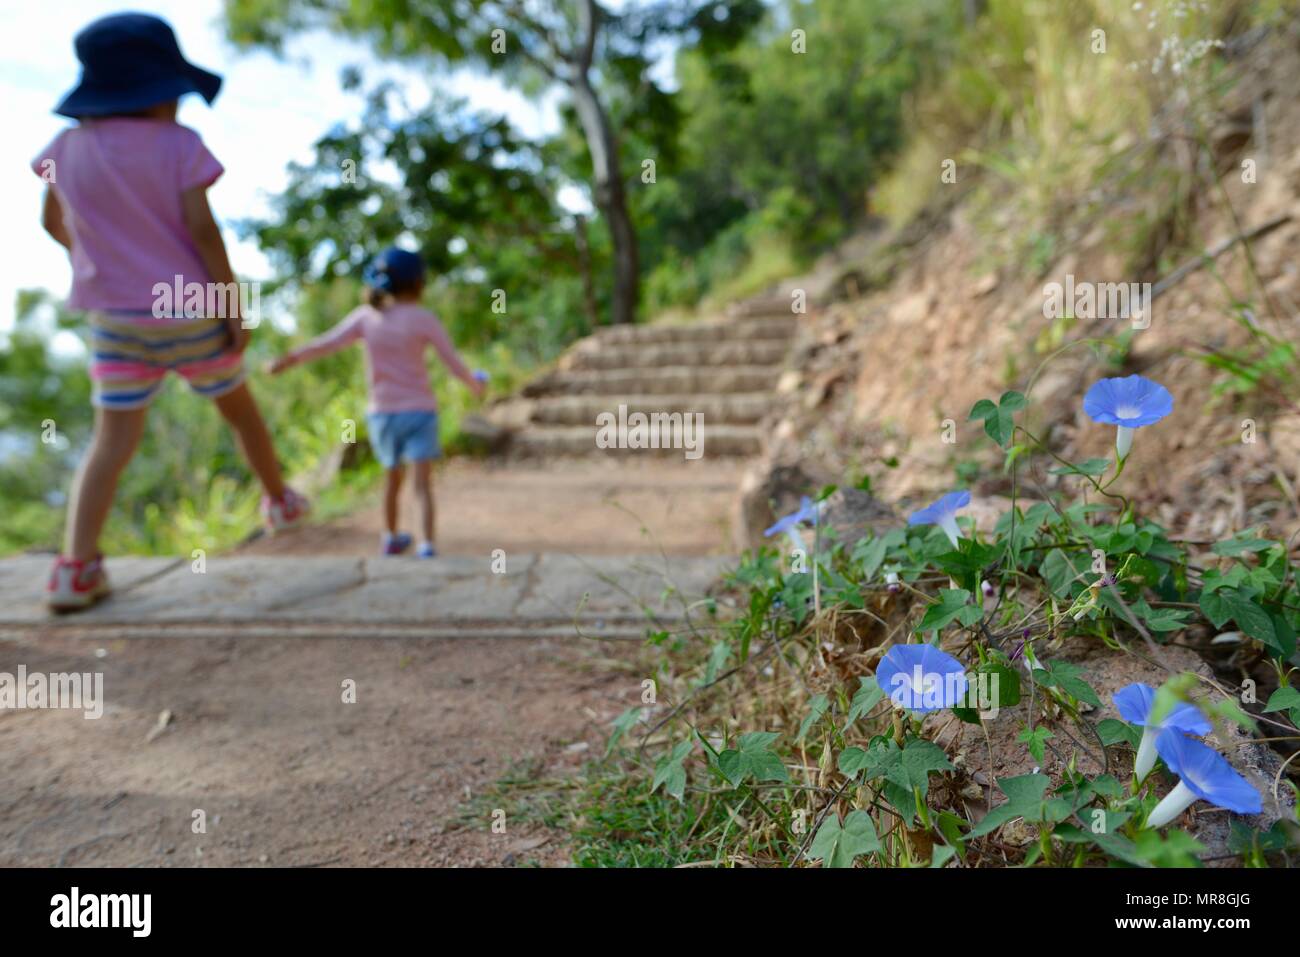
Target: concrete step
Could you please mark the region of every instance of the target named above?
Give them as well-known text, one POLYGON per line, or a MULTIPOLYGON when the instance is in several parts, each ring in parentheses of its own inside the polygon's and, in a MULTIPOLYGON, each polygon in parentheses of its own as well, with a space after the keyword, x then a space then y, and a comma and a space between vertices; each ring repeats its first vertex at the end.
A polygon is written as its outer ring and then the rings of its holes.
POLYGON ((603 327, 595 333, 596 340, 604 344, 714 342, 720 341, 774 339, 786 340, 793 336, 797 327, 797 317, 787 315, 782 317, 770 317, 759 319, 747 319, 742 322, 709 322, 681 325, 640 325, 603 327))
POLYGON ((611 344, 591 339, 585 340, 567 354, 560 367, 578 370, 605 370, 686 366, 781 366, 789 349, 789 341, 784 339, 766 339, 752 340, 728 338, 715 341, 664 343, 643 343, 611 344))
MULTIPOLYGON (((548 457, 608 456, 642 456, 687 458, 707 460, 712 458, 757 455, 761 451, 763 430, 754 425, 709 425, 706 421, 701 432, 689 435, 694 450, 685 448, 685 435, 670 448, 602 448, 596 444, 599 428, 595 425, 530 427, 513 436, 509 451, 514 455, 548 457)), ((672 436, 665 430, 659 441, 667 445, 674 444, 672 436)))
POLYGON ((771 406, 771 394, 761 393, 709 394, 607 396, 603 395, 572 395, 547 397, 536 401, 531 419, 538 425, 592 425, 602 412, 611 412, 617 415, 619 404, 626 405, 629 412, 702 413, 706 425, 749 425, 757 423, 771 406))
POLYGON ((523 394, 531 398, 558 395, 603 395, 615 398, 630 395, 666 395, 699 393, 732 394, 769 391, 775 387, 781 369, 777 366, 736 366, 717 368, 694 366, 680 366, 656 369, 629 369, 586 371, 557 371, 533 381, 524 387, 523 394))
POLYGON ((52 617, 41 604, 51 556, 0 558, 0 641, 36 630, 48 633, 61 630, 96 638, 158 635, 219 639, 242 630, 317 638, 333 634, 360 637, 400 634, 431 637, 522 636, 534 633, 574 634, 575 627, 604 636, 603 628, 630 637, 644 637, 647 609, 670 621, 681 616, 681 603, 662 599, 666 570, 686 597, 703 595, 725 564, 725 559, 672 556, 671 565, 658 556, 586 556, 510 554, 505 572, 497 573, 486 544, 480 557, 441 556, 433 561, 404 558, 212 556, 199 574, 188 555, 175 558, 111 557, 106 566, 116 591, 107 601, 75 616, 52 617))
POLYGON ((728 316, 742 325, 747 325, 752 322, 769 320, 773 318, 794 315, 793 310, 794 301, 791 295, 777 293, 756 297, 729 305, 727 312, 728 316))

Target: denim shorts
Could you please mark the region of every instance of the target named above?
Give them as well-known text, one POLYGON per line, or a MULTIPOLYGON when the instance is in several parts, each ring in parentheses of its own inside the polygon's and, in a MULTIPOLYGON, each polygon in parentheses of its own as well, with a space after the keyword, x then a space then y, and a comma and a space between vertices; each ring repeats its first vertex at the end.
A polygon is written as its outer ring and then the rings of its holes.
POLYGON ((441 456, 438 434, 438 414, 431 411, 403 411, 390 413, 372 413, 367 416, 371 444, 376 456, 384 467, 390 469, 402 461, 433 461, 441 456))

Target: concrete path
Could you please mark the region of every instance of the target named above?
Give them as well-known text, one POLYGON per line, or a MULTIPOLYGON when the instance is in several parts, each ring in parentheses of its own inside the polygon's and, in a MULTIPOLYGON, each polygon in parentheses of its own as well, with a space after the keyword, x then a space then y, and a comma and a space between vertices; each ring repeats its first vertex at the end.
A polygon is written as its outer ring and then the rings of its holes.
POLYGON ((0 639, 40 630, 124 637, 155 635, 205 637, 264 632, 280 637, 531 637, 587 635, 599 639, 644 637, 648 628, 668 627, 682 620, 691 602, 698 601, 725 563, 723 559, 704 557, 585 557, 553 554, 505 555, 494 572, 492 555, 476 558, 456 556, 424 561, 408 558, 214 556, 202 564, 179 558, 117 558, 108 565, 116 593, 107 601, 84 613, 52 617, 41 604, 41 587, 50 563, 46 556, 27 556, 0 560, 0 639))

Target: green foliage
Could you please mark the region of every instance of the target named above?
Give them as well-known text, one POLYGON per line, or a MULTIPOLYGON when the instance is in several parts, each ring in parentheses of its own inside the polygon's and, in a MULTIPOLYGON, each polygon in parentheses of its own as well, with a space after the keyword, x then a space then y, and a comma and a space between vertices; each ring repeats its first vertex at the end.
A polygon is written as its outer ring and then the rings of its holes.
POLYGON ((827 867, 838 868, 852 867, 856 857, 880 850, 881 846, 871 816, 863 811, 852 811, 842 824, 837 816, 830 817, 822 824, 808 852, 808 858, 815 860, 822 860, 827 867))
POLYGON ((394 113, 392 91, 381 87, 370 99, 369 109, 355 126, 334 128, 317 142, 312 162, 290 168, 288 187, 273 201, 273 215, 264 221, 246 221, 239 227, 267 252, 290 289, 351 275, 354 297, 363 266, 383 247, 414 236, 433 279, 427 297, 459 345, 506 350, 525 365, 546 361, 576 337, 590 331, 606 301, 599 294, 588 304, 584 284, 608 259, 604 246, 591 247, 585 224, 561 212, 554 199, 563 183, 553 149, 522 140, 504 119, 468 112, 462 103, 437 100, 425 110, 406 116, 394 113))
POLYGON ((648 270, 647 303, 652 309, 697 303, 710 292, 718 299, 751 293, 789 273, 800 263, 867 219, 867 195, 904 140, 903 97, 938 58, 955 23, 955 4, 931 0, 901 4, 884 0, 825 0, 803 3, 778 2, 759 28, 729 51, 691 50, 678 57, 680 132, 674 146, 679 157, 652 187, 642 187, 634 196, 643 232, 643 259, 648 270), (795 52, 793 30, 803 30, 807 52, 795 52))
MULTIPOLYGON (((22 295, 16 326, 0 356, 0 440, 9 446, 0 464, 8 516, 0 529, 0 552, 27 549, 59 550, 67 490, 93 429, 83 320, 56 307, 46 294, 22 295), (52 423, 53 442, 42 441, 46 423, 52 423), (66 333, 57 340, 61 351, 55 352, 52 330, 66 333)), ((193 549, 218 550, 239 543, 260 525, 257 508, 261 492, 213 404, 171 380, 151 406, 142 445, 123 475, 104 537, 105 553, 189 555, 193 549)), ((257 372, 266 359, 287 349, 286 335, 267 325, 255 331, 245 362, 253 390, 274 437, 277 453, 290 479, 314 497, 318 520, 344 514, 371 492, 380 470, 370 455, 365 420, 367 398, 359 348, 298 368, 269 384, 257 372), (336 472, 317 475, 342 449, 344 421, 357 423, 356 447, 336 472)), ((308 331, 324 330, 360 301, 358 286, 341 282, 311 288, 296 300, 299 322, 308 331)), ((470 407, 466 389, 435 372, 443 443, 454 448, 461 414, 470 407)), ((495 385, 509 386, 521 372, 504 350, 490 349, 465 356, 473 365, 489 369, 495 385)))
POLYGON ((751 732, 740 736, 738 748, 724 750, 717 757, 717 768, 733 786, 741 784, 750 779, 757 781, 785 781, 789 777, 779 757, 770 747, 780 735, 772 732, 751 732))
MULTIPOLYGON (((1056 652, 1067 637, 1124 655, 1146 643, 1188 642, 1190 634, 1235 623, 1245 635, 1249 653, 1272 660, 1280 682, 1261 712, 1297 723, 1300 701, 1287 667, 1300 617, 1300 587, 1287 547, 1259 527, 1235 531, 1208 548, 1172 539, 1164 528, 1138 515, 1118 490, 1123 471, 1084 466, 1061 472, 1109 504, 1060 497, 1024 508, 1015 500, 988 535, 968 528, 957 549, 932 528, 893 528, 846 543, 827 533, 814 563, 821 591, 822 618, 809 611, 814 569, 789 571, 769 548, 745 556, 728 581, 737 594, 736 613, 709 631, 709 646, 730 645, 742 676, 749 663, 780 657, 765 673, 807 672, 831 644, 832 621, 879 629, 862 647, 916 633, 930 635, 964 656, 968 691, 952 708, 955 717, 987 730, 1003 709, 1017 708, 1017 743, 1034 765, 1051 771, 995 778, 1001 798, 981 817, 952 797, 966 778, 951 741, 935 733, 952 721, 929 721, 893 707, 872 674, 838 680, 821 669, 815 691, 803 676, 746 697, 744 710, 694 704, 675 711, 669 723, 700 742, 713 722, 740 721, 735 745, 700 762, 681 743, 656 757, 652 785, 697 806, 724 799, 741 828, 721 834, 705 852, 720 860, 731 854, 788 864, 806 860, 829 866, 943 866, 959 858, 969 866, 1007 863, 1006 827, 1031 838, 1017 862, 1028 865, 1197 866, 1205 848, 1177 829, 1156 834, 1144 824, 1163 791, 1157 774, 1127 790, 1114 773, 1080 773, 1083 749, 1098 763, 1102 747, 1112 770, 1139 741, 1139 730, 1120 720, 1090 716, 1108 706, 1097 691, 1091 657, 1079 660, 1056 652), (745 732, 747 720, 785 721, 790 731, 745 732), (821 822, 813 835, 803 835, 793 824, 808 814, 821 822), (886 575, 910 584, 907 591, 892 590, 886 575), (1096 550, 1103 552, 1105 571, 1096 571, 1096 550)), ((1176 674, 1159 687, 1150 720, 1156 722, 1179 702, 1192 702, 1214 722, 1255 726, 1233 697, 1210 693, 1194 673, 1176 674)), ((1020 443, 1025 451, 1011 463, 1013 476, 1036 456, 1057 458, 1012 418, 989 435, 998 445, 1020 443)), ((1259 863, 1294 844, 1290 830, 1234 840, 1244 860, 1259 863)), ((1280 738, 1300 741, 1300 730, 1280 730, 1280 738)), ((987 403, 990 420, 1000 419, 999 403, 987 403)), ((1020 412, 1028 403, 1013 397, 1008 412, 1020 412)))

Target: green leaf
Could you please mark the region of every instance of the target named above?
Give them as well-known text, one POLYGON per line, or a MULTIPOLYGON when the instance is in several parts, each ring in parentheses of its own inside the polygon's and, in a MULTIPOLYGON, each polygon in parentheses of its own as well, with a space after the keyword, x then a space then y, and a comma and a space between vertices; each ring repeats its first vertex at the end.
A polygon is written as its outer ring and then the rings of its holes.
POLYGON ((1050 777, 1044 774, 1030 774, 998 780, 997 787, 1009 798, 1005 803, 994 808, 969 832, 968 837, 978 837, 990 833, 1006 823, 1017 818, 1025 818, 1031 821, 1039 820, 1044 803, 1044 794, 1050 783, 1050 777))
POLYGON ((1221 628, 1232 617, 1231 612, 1222 596, 1215 592, 1203 590, 1198 603, 1201 610, 1216 628, 1221 628))
POLYGON ((1237 589, 1218 592, 1239 628, 1248 635, 1277 650, 1283 650, 1278 643, 1272 620, 1264 609, 1237 589))
POLYGON ((895 528, 882 535, 862 540, 856 545, 852 554, 852 560, 859 565, 863 580, 868 581, 872 580, 881 568, 890 548, 904 544, 907 537, 902 530, 895 528))
POLYGON ((931 868, 941 868, 957 854, 957 850, 951 846, 935 844, 932 849, 932 855, 931 868))
POLYGON ((1125 742, 1135 749, 1140 745, 1140 732, 1125 722, 1114 718, 1107 718, 1100 721, 1097 726, 1097 731, 1104 745, 1109 746, 1125 742))
POLYGON ((920 739, 911 739, 903 746, 901 766, 906 775, 899 774, 895 771, 887 772, 887 776, 894 780, 901 786, 919 788, 923 800, 928 792, 928 777, 930 773, 950 771, 954 769, 942 748, 931 742, 920 739))
POLYGON ((987 399, 979 401, 973 406, 968 421, 984 420, 985 433, 1003 449, 1007 446, 1014 434, 1014 420, 1013 413, 1024 407, 1025 403, 1023 395, 1015 392, 1006 392, 998 405, 987 399))
POLYGON ((1047 741, 1056 737, 1044 726, 1040 725, 1032 729, 1026 728, 1019 733, 1017 740, 1022 743, 1026 743, 1030 753, 1034 758, 1038 765, 1042 765, 1045 760, 1045 746, 1047 741))
POLYGON ((1218 717, 1230 721, 1251 732, 1255 731, 1257 726, 1255 721, 1246 713, 1233 698, 1222 698, 1205 707, 1205 702, 1201 703, 1202 710, 1207 712, 1211 718, 1218 717))
POLYGON ((1144 861, 1152 866, 1170 868, 1175 867, 1184 868, 1200 866, 1199 855, 1205 852, 1205 846, 1183 831, 1172 830, 1164 837, 1154 830, 1144 830, 1138 834, 1135 843, 1135 852, 1144 861))
POLYGON ((858 772, 873 765, 868 750, 857 747, 849 747, 842 751, 837 760, 837 765, 840 772, 851 778, 856 778, 858 772))
POLYGON ((652 785, 652 793, 663 785, 666 793, 680 801, 683 799, 686 782, 686 773, 684 769, 684 760, 692 751, 694 744, 693 740, 689 738, 674 746, 671 753, 659 759, 656 763, 652 785))
POLYGON ((1274 542, 1257 536, 1254 529, 1247 529, 1226 540, 1218 542, 1211 546, 1211 551, 1222 556, 1236 556, 1250 552, 1257 552, 1265 550, 1272 546, 1274 542))
POLYGON ((829 700, 825 694, 818 694, 813 697, 810 704, 811 710, 801 724, 796 737, 797 742, 802 741, 809 730, 825 713, 829 706, 829 700))
POLYGON ((1130 605, 1132 610, 1145 624, 1149 630, 1160 633, 1178 631, 1186 627, 1184 620, 1189 613, 1183 610, 1166 608, 1153 608, 1142 598, 1130 605))
POLYGON ((1276 821, 1268 831, 1261 832, 1237 820, 1231 820, 1228 841, 1228 849, 1238 854, 1253 853, 1271 853, 1286 850, 1292 843, 1286 831, 1286 822, 1282 820, 1276 821))
POLYGON ((1263 709, 1265 713, 1289 709, 1300 705, 1300 692, 1289 686, 1281 686, 1271 694, 1266 705, 1263 709))
POLYGON ((634 727, 640 717, 642 706, 634 706, 624 711, 611 722, 613 731, 608 742, 605 754, 609 756, 623 736, 634 727))
POLYGON ((999 408, 1012 412, 1024 409, 1027 405, 1027 401, 1024 395, 1018 391, 1008 390, 1000 397, 999 404, 999 408))
POLYGON ((921 632, 941 629, 956 619, 962 626, 972 626, 982 618, 982 610, 970 602, 971 593, 964 589, 940 589, 939 601, 928 606, 917 631, 921 632))
MULTIPOLYGON (((1039 571, 1055 595, 1064 598, 1071 597, 1073 586, 1082 568, 1078 569, 1074 568, 1066 553, 1059 549, 1051 549, 1043 559, 1039 571)), ((1088 566, 1084 562, 1083 569, 1088 566)))
POLYGON ((1094 689, 1081 677, 1083 670, 1080 666, 1064 661, 1042 661, 1043 669, 1035 669, 1034 676, 1036 681, 1049 687, 1056 687, 1078 700, 1088 703, 1096 707, 1101 707, 1101 702, 1094 689))
POLYGON ((841 868, 851 867, 856 857, 882 850, 870 815, 860 809, 850 812, 841 825, 838 815, 829 816, 819 829, 809 849, 808 855, 810 859, 821 860, 826 867, 841 868))
POLYGON ((1050 474, 1062 475, 1075 474, 1094 477, 1102 475, 1107 471, 1111 464, 1110 460, 1105 458, 1091 458, 1078 463, 1071 463, 1067 465, 1049 469, 1050 474))
POLYGON ((860 686, 851 701, 850 709, 845 726, 845 731, 855 721, 869 714, 872 709, 885 697, 885 692, 880 687, 874 676, 859 676, 860 686))
POLYGON ((980 711, 992 711, 1014 706, 1020 702, 1020 676, 1018 671, 997 660, 989 660, 981 664, 974 670, 963 706, 952 708, 955 716, 968 723, 980 724, 980 711), (985 696, 988 700, 981 700, 982 691, 990 691, 994 693, 985 696))
POLYGON ((940 811, 937 817, 937 825, 945 840, 960 853, 965 854, 965 845, 963 831, 968 825, 965 819, 950 811, 940 811))
POLYGON ((779 757, 769 746, 780 736, 773 732, 752 732, 740 736, 738 749, 726 749, 718 756, 717 764, 724 777, 734 786, 738 786, 750 777, 757 781, 770 781, 785 782, 789 780, 787 771, 779 757))
POLYGON ((915 816, 917 797, 923 802, 928 794, 928 778, 931 773, 953 770, 952 766, 943 750, 929 741, 912 738, 901 749, 896 742, 879 740, 867 749, 847 748, 840 755, 838 765, 842 773, 856 778, 858 771, 865 770, 864 781, 884 776, 885 780, 884 795, 910 825, 915 816))

